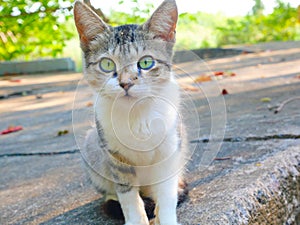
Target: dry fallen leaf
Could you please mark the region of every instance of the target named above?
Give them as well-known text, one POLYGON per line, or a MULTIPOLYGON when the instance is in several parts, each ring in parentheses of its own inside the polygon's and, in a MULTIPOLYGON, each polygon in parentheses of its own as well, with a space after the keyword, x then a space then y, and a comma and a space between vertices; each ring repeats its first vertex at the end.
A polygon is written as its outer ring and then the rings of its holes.
POLYGON ((214 71, 214 76, 231 77, 236 76, 236 73, 229 71, 216 71, 215 73, 214 71))
POLYGON ((44 97, 40 94, 38 94, 34 97, 36 97, 36 99, 42 99, 44 97))
POLYGON ((261 98, 260 101, 264 103, 266 103, 271 102, 271 98, 267 97, 263 97, 265 98, 261 98))
POLYGON ((195 92, 199 91, 199 89, 198 88, 191 85, 185 84, 180 84, 180 86, 183 90, 195 92))
POLYGON ((194 82, 198 83, 211 81, 211 79, 212 81, 211 76, 205 75, 201 75, 197 77, 194 81, 194 82))
POLYGON ((86 105, 88 107, 92 107, 93 105, 93 103, 91 102, 87 102, 86 105))
POLYGON ((57 136, 62 136, 67 134, 70 132, 67 130, 62 130, 57 132, 57 136))

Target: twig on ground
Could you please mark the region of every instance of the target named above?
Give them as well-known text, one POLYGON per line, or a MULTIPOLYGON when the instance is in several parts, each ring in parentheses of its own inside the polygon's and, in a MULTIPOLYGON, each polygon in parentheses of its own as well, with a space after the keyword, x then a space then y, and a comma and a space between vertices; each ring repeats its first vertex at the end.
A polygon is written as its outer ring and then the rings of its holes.
POLYGON ((218 161, 230 160, 232 158, 230 157, 218 157, 213 160, 218 161))
POLYGON ((283 107, 292 101, 296 100, 300 100, 300 96, 296 96, 298 97, 293 97, 288 99, 284 101, 275 109, 274 113, 276 114, 280 112, 283 108, 283 107))

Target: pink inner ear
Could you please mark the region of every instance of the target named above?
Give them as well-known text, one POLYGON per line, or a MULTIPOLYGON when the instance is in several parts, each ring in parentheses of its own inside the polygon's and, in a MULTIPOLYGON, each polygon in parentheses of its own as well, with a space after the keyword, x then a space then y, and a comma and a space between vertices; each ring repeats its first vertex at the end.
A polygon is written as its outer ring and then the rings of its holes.
POLYGON ((157 32, 159 34, 154 37, 159 37, 164 40, 167 41, 175 41, 176 27, 176 23, 171 25, 169 30, 165 30, 165 32, 161 32, 157 31, 157 32))
POLYGON ((171 28, 171 29, 167 38, 167 41, 171 41, 174 40, 175 41, 176 27, 176 23, 174 23, 171 28))
POLYGON ((173 32, 168 33, 170 34, 165 35, 161 34, 163 35, 157 35, 153 38, 157 38, 158 37, 166 41, 171 42, 175 41, 175 36, 176 32, 175 31, 173 32))

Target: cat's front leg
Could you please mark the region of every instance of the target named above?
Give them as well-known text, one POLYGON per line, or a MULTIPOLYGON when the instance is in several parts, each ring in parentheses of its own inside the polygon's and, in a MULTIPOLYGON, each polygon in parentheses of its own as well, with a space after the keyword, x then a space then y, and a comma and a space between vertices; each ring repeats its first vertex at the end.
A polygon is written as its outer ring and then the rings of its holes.
POLYGON ((154 185, 152 188, 153 192, 155 196, 154 197, 156 202, 156 206, 155 213, 156 214, 155 221, 155 225, 179 225, 177 222, 177 218, 176 211, 178 195, 177 191, 178 189, 178 176, 176 176, 172 178, 167 180, 162 183, 154 185))
POLYGON ((125 225, 149 225, 149 223, 144 207, 144 203, 141 197, 140 197, 138 188, 134 187, 121 185, 117 185, 116 191, 125 219, 125 225))

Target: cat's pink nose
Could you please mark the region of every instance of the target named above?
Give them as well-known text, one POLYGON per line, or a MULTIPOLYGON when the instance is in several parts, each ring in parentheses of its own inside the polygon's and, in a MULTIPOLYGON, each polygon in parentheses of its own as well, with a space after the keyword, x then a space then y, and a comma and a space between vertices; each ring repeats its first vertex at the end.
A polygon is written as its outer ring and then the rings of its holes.
POLYGON ((134 84, 133 83, 129 83, 121 82, 119 85, 127 92, 134 84))

